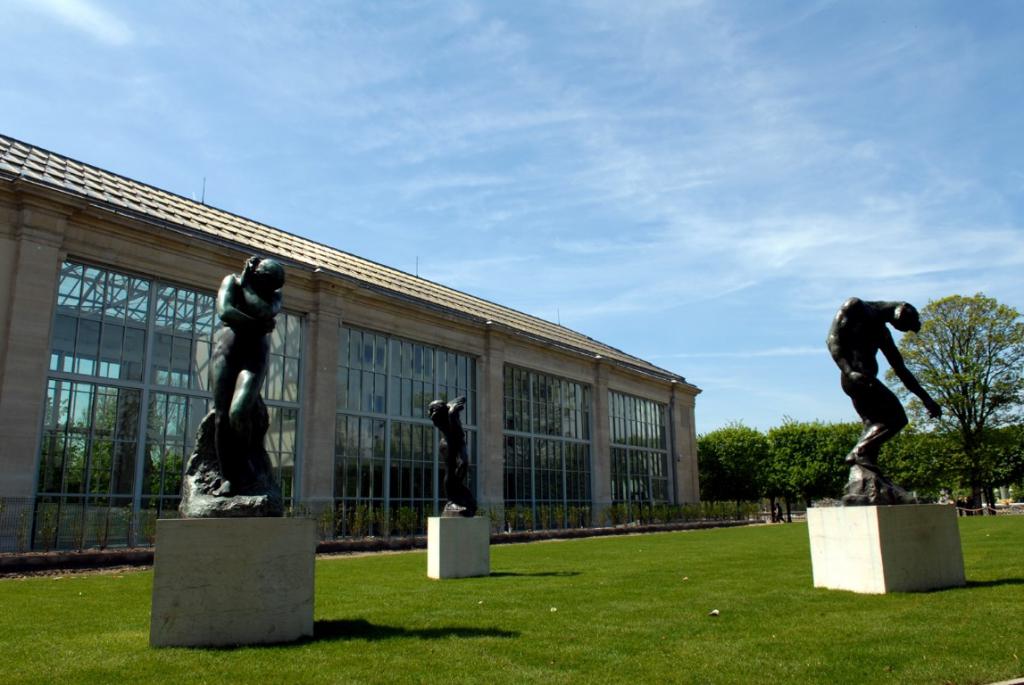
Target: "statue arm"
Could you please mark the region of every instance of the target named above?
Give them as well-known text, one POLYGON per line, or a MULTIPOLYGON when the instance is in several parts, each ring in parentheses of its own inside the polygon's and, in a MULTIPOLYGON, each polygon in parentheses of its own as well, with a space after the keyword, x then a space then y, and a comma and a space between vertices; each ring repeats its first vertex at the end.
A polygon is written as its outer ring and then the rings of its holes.
POLYGON ((461 419, 461 414, 466 406, 466 396, 460 396, 448 404, 448 418, 449 424, 453 433, 462 437, 463 442, 465 439, 465 431, 461 419))
POLYGON ((884 328, 884 336, 880 348, 894 373, 908 390, 919 398, 932 418, 938 418, 941 414, 941 408, 920 384, 914 375, 907 368, 903 359, 888 330, 884 328))
POLYGON ((238 277, 231 273, 223 280, 217 296, 216 307, 218 317, 227 325, 234 328, 257 328, 259 321, 240 309, 235 303, 241 298, 244 302, 244 295, 238 277))
POLYGON ((269 299, 264 299, 253 288, 244 288, 244 303, 247 314, 253 319, 263 321, 274 318, 281 310, 282 297, 280 291, 275 291, 269 299))

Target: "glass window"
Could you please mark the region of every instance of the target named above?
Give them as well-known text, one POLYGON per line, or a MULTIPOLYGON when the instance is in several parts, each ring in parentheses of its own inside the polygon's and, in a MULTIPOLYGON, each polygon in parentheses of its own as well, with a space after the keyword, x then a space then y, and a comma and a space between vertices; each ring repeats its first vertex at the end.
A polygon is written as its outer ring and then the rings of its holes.
MULTIPOLYGON (((43 433, 41 437, 35 519, 36 545, 64 547, 151 541, 152 518, 176 515, 184 466, 193 445, 198 424, 209 409, 212 340, 217 321, 214 295, 87 265, 64 262, 58 280, 43 433)), ((263 394, 271 419, 265 444, 287 499, 292 497, 296 463, 300 389, 301 317, 281 312, 271 342, 271 368, 263 394)))
POLYGON ((590 387, 571 380, 507 365, 504 369, 504 399, 505 447, 504 452, 505 508, 517 507, 530 509, 539 525, 564 525, 564 521, 550 521, 550 511, 560 509, 564 514, 572 507, 590 507, 590 387), (542 521, 540 515, 546 512, 548 520, 542 521))
MULTIPOLYGON (((138 438, 140 390, 91 383, 49 379, 48 384, 39 462, 36 539, 36 546, 86 546, 110 542, 126 544, 127 527, 120 526, 121 537, 111 540, 109 528, 98 532, 93 524, 102 516, 109 517, 109 508, 130 508, 133 491, 138 438), (40 516, 44 517, 46 525, 40 526, 40 516)), ((118 515, 119 520, 127 521, 126 515, 118 515)))
POLYGON ((155 334, 150 382, 158 385, 185 389, 208 390, 210 386, 210 371, 209 359, 212 348, 214 296, 168 285, 157 287, 155 311, 155 334))
POLYGON ((414 529, 422 529, 426 520, 445 500, 439 482, 437 445, 440 438, 428 417, 427 406, 434 399, 450 400, 462 395, 468 399, 462 419, 467 431, 467 449, 470 459, 469 487, 475 490, 476 436, 476 360, 471 356, 387 335, 343 326, 340 331, 337 379, 335 474, 336 526, 340 534, 367 532, 356 521, 357 508, 389 510, 396 520, 415 521, 414 529))
POLYGON ((668 483, 668 453, 666 435, 666 414, 665 405, 649 400, 612 391, 609 395, 609 406, 612 444, 611 457, 612 499, 616 503, 652 504, 668 502, 670 498, 668 483))

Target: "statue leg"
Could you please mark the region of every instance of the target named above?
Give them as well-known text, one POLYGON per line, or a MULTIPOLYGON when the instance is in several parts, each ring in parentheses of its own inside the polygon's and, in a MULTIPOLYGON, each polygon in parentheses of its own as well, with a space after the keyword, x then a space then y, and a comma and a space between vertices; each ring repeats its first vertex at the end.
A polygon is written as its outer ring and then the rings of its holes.
POLYGON ((863 421, 865 428, 858 441, 844 460, 849 464, 856 464, 870 468, 877 467, 877 458, 882 446, 906 426, 908 422, 904 409, 896 396, 880 382, 870 388, 853 393, 849 393, 855 408, 863 421))
POLYGON ((886 478, 877 464, 878 455, 883 445, 900 431, 907 423, 906 415, 897 397, 883 385, 879 383, 855 397, 851 394, 854 404, 864 421, 865 429, 857 443, 845 460, 851 464, 850 474, 842 500, 845 505, 883 505, 913 503, 915 498, 886 478))
POLYGON ((261 377, 250 370, 242 370, 238 375, 233 395, 230 404, 229 414, 232 427, 238 432, 244 434, 250 422, 249 415, 256 405, 256 400, 259 395, 261 377))
POLYGON ((237 439, 230 423, 229 411, 236 378, 236 373, 224 356, 214 358, 214 421, 215 443, 222 483, 216 494, 230 495, 234 476, 233 470, 237 439))

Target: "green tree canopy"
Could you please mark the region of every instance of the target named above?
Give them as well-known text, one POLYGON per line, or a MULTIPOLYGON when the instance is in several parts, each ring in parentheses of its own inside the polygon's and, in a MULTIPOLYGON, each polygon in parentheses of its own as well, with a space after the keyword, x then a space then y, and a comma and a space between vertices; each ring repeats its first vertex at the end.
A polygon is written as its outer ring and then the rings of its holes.
POLYGON ((843 460, 852 445, 856 443, 863 426, 857 423, 846 423, 798 422, 787 419, 783 424, 770 430, 767 435, 772 454, 771 481, 781 495, 799 496, 809 503, 816 498, 836 498, 841 496, 849 470, 843 460))
MULTIPOLYGON (((982 294, 969 297, 954 295, 930 302, 920 311, 922 324, 919 334, 902 336, 899 348, 908 368, 928 392, 944 409, 936 428, 956 434, 959 448, 953 467, 960 484, 971 488, 976 502, 981 489, 1000 483, 1012 466, 1005 461, 1015 453, 1012 449, 998 448, 1001 443, 993 429, 1020 421, 1024 383, 1024 327, 1016 310, 982 294)), ((915 397, 908 405, 923 426, 931 423, 915 397)))
POLYGON ((758 499, 765 491, 765 476, 770 457, 769 445, 764 435, 755 429, 747 427, 740 423, 734 423, 726 427, 698 437, 700 487, 702 501, 742 501, 758 499))
POLYGON ((921 430, 916 424, 912 424, 883 446, 879 459, 879 464, 883 471, 893 482, 910 491, 914 491, 921 500, 936 500, 943 489, 952 489, 958 484, 954 468, 959 452, 957 436, 947 431, 934 430, 928 431, 921 430))

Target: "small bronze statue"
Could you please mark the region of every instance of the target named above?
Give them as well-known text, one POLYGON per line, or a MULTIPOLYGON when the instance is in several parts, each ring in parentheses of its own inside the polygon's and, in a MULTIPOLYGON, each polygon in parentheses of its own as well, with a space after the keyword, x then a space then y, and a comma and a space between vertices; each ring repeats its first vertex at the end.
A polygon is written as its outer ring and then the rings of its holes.
POLYGON ((461 396, 446 404, 443 400, 432 401, 428 407, 429 416, 442 435, 439 445, 441 457, 445 465, 444 485, 447 502, 441 514, 445 517, 473 517, 477 510, 477 503, 472 493, 465 484, 469 466, 466 439, 466 434, 461 422, 460 415, 466 405, 466 398, 461 396))
POLYGON ((269 425, 268 411, 260 395, 268 363, 269 345, 268 335, 275 328, 275 317, 281 310, 284 270, 277 261, 255 257, 248 258, 241 274, 230 274, 222 281, 216 301, 217 313, 222 325, 215 334, 212 361, 213 410, 203 420, 198 430, 195 450, 187 464, 180 511, 183 516, 194 518, 221 516, 281 516, 284 502, 263 442, 269 425))
POLYGON ((941 409, 907 368, 888 329, 887 324, 903 332, 920 332, 921 324, 917 310, 907 302, 864 301, 854 297, 845 301, 834 318, 827 340, 829 350, 841 372, 841 387, 850 398, 864 425, 862 436, 844 460, 851 465, 850 475, 842 501, 844 505, 877 505, 915 503, 914 497, 888 480, 879 469, 877 459, 881 447, 907 425, 908 419, 899 399, 878 378, 877 352, 881 351, 896 375, 908 390, 920 398, 930 416, 936 418, 941 415, 941 409))

